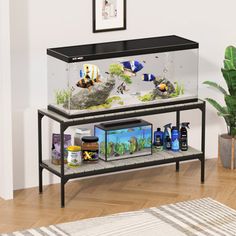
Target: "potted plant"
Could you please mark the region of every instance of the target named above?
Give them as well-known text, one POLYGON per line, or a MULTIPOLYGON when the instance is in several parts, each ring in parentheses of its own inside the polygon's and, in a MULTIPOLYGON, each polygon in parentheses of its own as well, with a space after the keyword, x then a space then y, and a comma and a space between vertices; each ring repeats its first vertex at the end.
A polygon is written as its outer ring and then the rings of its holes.
POLYGON ((226 83, 227 89, 224 88, 220 85, 214 82, 210 81, 205 81, 204 84, 208 85, 216 89, 222 93, 224 97, 225 105, 221 105, 215 100, 211 98, 205 98, 217 111, 218 115, 224 118, 227 128, 227 133, 219 135, 218 142, 219 140, 219 155, 222 163, 225 168, 230 168, 232 169, 236 167, 236 163, 234 162, 235 158, 235 148, 236 126, 236 47, 232 46, 228 46, 225 51, 224 65, 221 71, 226 83))

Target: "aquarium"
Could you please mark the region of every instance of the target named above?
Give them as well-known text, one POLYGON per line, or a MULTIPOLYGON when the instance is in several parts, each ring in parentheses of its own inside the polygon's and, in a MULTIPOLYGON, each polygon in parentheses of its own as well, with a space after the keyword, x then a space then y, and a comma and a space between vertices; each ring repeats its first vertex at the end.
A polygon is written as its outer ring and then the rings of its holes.
POLYGON ((99 138, 99 157, 106 161, 118 160, 126 158, 141 156, 150 155, 152 154, 152 124, 143 120, 137 119, 131 119, 131 120, 111 122, 107 123, 103 123, 94 127, 94 131, 95 135, 99 138))
POLYGON ((79 117, 96 114, 145 108, 180 103, 185 103, 197 100, 198 94, 198 43, 176 36, 161 37, 114 42, 57 48, 52 48, 47 50, 48 58, 48 108, 61 114, 69 118, 79 117))

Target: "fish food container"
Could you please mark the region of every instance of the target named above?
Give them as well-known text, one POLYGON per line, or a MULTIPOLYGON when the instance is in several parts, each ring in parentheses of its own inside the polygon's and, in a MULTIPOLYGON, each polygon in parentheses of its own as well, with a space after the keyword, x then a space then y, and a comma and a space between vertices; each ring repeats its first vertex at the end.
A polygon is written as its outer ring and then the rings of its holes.
POLYGON ((51 48, 47 50, 48 60, 48 108, 68 118, 73 118, 114 112, 134 110, 165 105, 170 105, 178 103, 184 103, 196 101, 198 97, 198 43, 187 39, 173 35, 171 36, 159 37, 113 42, 55 48, 51 48))
POLYGON ((67 160, 68 166, 72 167, 76 167, 80 165, 81 163, 81 147, 79 146, 69 146, 67 149, 68 153, 67 160))
POLYGON ((141 156, 150 155, 152 154, 152 124, 146 121, 138 119, 131 119, 131 120, 112 122, 104 123, 95 126, 94 131, 95 135, 99 138, 99 157, 106 161, 118 160, 126 158, 141 156))
POLYGON ((99 138, 95 136, 84 136, 82 139, 83 144, 82 145, 82 159, 84 163, 96 163, 99 159, 99 146, 98 142, 99 138))

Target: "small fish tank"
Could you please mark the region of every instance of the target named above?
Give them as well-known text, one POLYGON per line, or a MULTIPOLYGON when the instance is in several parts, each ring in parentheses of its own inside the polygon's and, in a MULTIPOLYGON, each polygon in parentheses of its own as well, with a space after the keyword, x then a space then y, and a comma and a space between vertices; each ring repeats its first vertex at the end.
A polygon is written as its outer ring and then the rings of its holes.
POLYGON ((152 124, 146 121, 139 119, 131 119, 131 120, 111 122, 103 123, 94 127, 94 131, 95 135, 99 138, 99 158, 105 161, 119 160, 122 159, 133 157, 143 156, 152 154, 152 124))
POLYGON ((48 59, 48 108, 68 118, 73 118, 99 114, 147 108, 151 107, 196 101, 198 97, 198 43, 187 39, 173 35, 169 36, 142 39, 74 46, 68 47, 53 48, 47 49, 48 59))

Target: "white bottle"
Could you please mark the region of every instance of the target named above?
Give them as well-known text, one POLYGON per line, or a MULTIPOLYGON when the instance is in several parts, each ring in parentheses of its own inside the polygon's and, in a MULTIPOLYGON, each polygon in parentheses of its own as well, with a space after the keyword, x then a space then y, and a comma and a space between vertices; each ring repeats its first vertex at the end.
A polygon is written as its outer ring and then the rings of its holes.
POLYGON ((85 136, 91 136, 91 130, 86 128, 77 128, 75 132, 74 141, 74 145, 77 146, 82 146, 82 137, 85 136))

